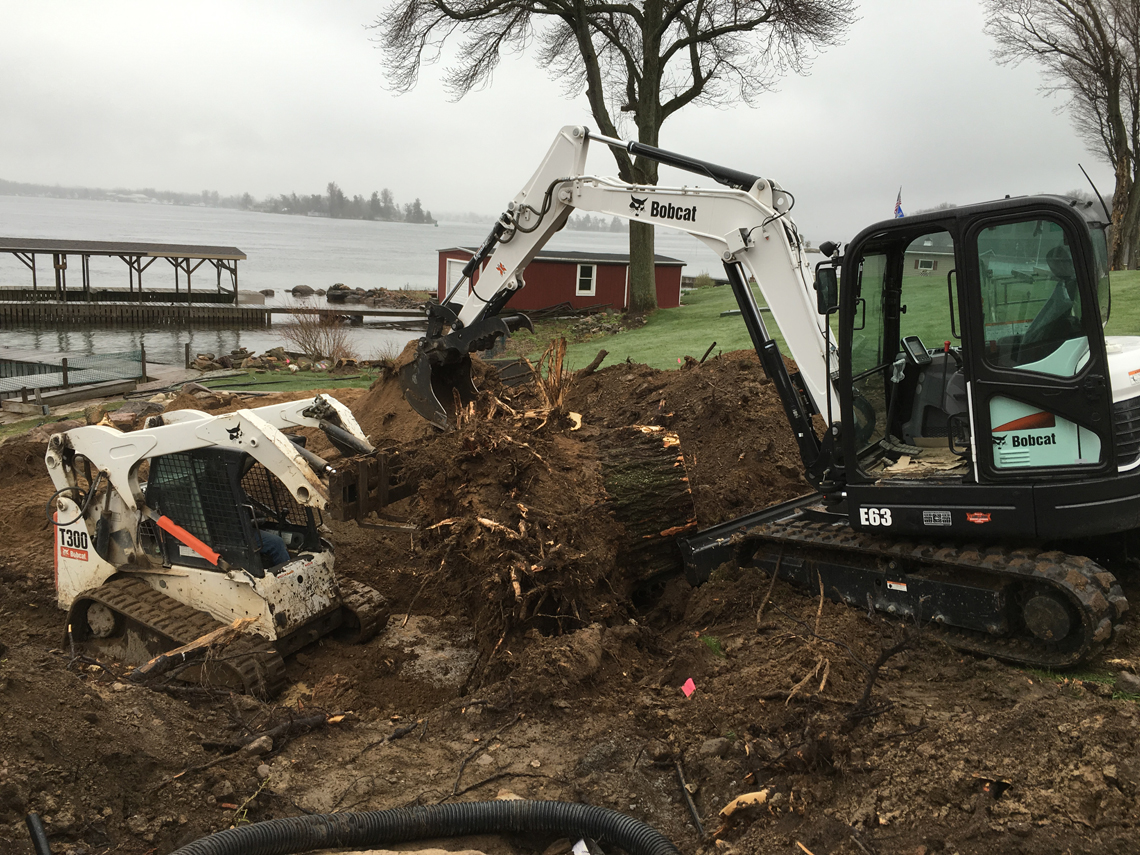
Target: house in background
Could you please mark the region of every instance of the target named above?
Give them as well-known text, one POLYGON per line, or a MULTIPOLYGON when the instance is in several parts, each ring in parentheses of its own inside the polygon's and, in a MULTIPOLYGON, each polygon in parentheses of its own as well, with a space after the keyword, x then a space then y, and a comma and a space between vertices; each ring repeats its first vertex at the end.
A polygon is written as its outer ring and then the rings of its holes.
POLYGON ((904 254, 904 275, 919 275, 940 274, 944 277, 946 273, 954 267, 954 250, 952 238, 945 232, 937 232, 917 238, 909 245, 904 254))
MULTIPOLYGON (((623 311, 629 306, 629 256, 624 254, 565 251, 539 251, 523 272, 524 287, 512 297, 509 305, 511 309, 536 311, 566 304, 575 309, 605 306, 616 311, 623 311)), ((658 307, 671 308, 680 306, 681 274, 685 262, 656 254, 655 259, 655 278, 658 307)), ((441 301, 462 278, 462 269, 477 251, 475 247, 455 247, 439 251, 437 295, 441 301)), ((470 292, 470 286, 466 284, 456 298, 461 304, 470 292)))

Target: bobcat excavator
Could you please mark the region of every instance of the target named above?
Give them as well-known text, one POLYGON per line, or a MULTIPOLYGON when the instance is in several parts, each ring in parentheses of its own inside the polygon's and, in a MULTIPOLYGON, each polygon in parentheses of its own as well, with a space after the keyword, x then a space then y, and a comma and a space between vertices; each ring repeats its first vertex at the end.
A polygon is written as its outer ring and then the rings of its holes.
POLYGON ((74 650, 138 665, 193 642, 231 622, 245 620, 245 634, 219 654, 184 671, 186 678, 270 698, 284 685, 284 656, 331 632, 350 642, 367 642, 389 617, 385 598, 367 585, 335 577, 333 547, 321 537, 318 514, 327 509, 335 519, 360 519, 411 491, 390 481, 387 455, 373 448, 348 409, 333 398, 318 398, 216 415, 186 409, 150 417, 142 429, 127 433, 99 424, 52 435, 44 460, 57 491, 46 508, 56 534, 54 551, 57 603, 68 612, 65 643, 74 650), (284 431, 319 427, 345 457, 335 467, 305 448, 304 438, 284 431))
POLYGON ((791 213, 794 196, 771 180, 635 142, 616 140, 573 126, 562 129, 535 174, 508 206, 450 294, 429 309, 429 328, 402 374, 408 403, 437 426, 448 427, 451 402, 471 399, 470 355, 529 322, 522 314, 503 314, 528 262, 576 209, 678 229, 698 238, 720 256, 761 365, 780 396, 814 494, 719 525, 679 541, 688 577, 696 585, 725 562, 755 565, 839 601, 915 619, 959 649, 1041 667, 1070 667, 1107 645, 1129 605, 1109 568, 1124 568, 1135 552, 1140 514, 1140 337, 1105 337, 1110 299, 1104 216, 1090 206, 1053 196, 1010 198, 880 222, 863 230, 843 248, 826 242, 814 269, 791 213), (638 186, 583 171, 590 140, 715 180, 720 188, 638 186), (789 372, 761 314, 749 280, 755 281, 799 369, 789 372))

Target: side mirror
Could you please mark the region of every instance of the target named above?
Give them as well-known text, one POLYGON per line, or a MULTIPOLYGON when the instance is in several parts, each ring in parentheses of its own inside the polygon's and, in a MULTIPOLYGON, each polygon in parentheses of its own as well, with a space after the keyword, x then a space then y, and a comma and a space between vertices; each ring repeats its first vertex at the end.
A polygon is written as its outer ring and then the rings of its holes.
POLYGON ((816 266, 815 289, 817 293, 817 309, 820 315, 829 315, 838 308, 838 285, 836 268, 829 262, 821 262, 816 266))

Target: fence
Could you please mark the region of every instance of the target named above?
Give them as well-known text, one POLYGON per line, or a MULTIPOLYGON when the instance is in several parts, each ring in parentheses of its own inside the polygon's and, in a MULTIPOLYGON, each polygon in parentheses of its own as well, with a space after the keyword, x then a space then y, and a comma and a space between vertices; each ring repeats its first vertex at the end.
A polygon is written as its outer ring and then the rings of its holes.
POLYGON ((23 390, 67 389, 114 381, 145 378, 145 349, 117 353, 65 356, 61 354, 45 354, 32 351, 6 353, 0 348, 0 398, 16 396, 23 390))

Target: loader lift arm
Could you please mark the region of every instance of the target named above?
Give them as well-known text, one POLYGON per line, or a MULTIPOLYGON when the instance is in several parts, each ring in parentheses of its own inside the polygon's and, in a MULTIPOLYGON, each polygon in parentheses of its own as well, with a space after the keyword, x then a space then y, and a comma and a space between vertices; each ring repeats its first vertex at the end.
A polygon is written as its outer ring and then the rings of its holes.
POLYGON ((773 181, 647 145, 591 134, 585 127, 569 126, 563 127, 534 175, 509 205, 464 271, 464 277, 431 313, 427 335, 419 340, 414 359, 403 367, 401 377, 409 405, 439 428, 449 427, 449 408, 456 395, 465 403, 474 393, 469 374, 469 354, 486 348, 499 336, 530 323, 522 315, 500 315, 512 295, 523 287, 522 270, 576 209, 672 228, 691 234, 714 250, 723 263, 755 349, 769 378, 774 382, 792 428, 809 479, 818 486, 830 461, 831 431, 822 445, 811 423, 814 413, 838 411, 838 399, 829 375, 831 346, 825 318, 817 312, 811 266, 806 259, 803 241, 789 215, 794 199, 773 181), (664 187, 630 184, 616 179, 583 173, 590 139, 713 179, 725 188, 664 187), (748 283, 753 277, 784 334, 799 371, 790 374, 768 330, 748 283), (457 312, 456 294, 470 282, 470 294, 457 312))

